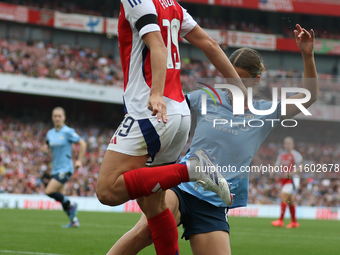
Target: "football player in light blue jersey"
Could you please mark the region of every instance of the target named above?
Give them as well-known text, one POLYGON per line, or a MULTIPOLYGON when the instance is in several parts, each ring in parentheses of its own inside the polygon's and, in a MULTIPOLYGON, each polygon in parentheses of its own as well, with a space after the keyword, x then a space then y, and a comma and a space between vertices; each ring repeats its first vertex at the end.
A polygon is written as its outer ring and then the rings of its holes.
POLYGON ((76 216, 77 210, 77 203, 72 204, 67 197, 63 195, 64 184, 69 180, 74 171, 74 167, 78 168, 82 166, 82 161, 84 157, 86 149, 86 143, 75 131, 75 130, 65 125, 65 110, 61 107, 55 107, 52 112, 52 120, 54 124, 54 128, 48 131, 46 137, 46 144, 40 149, 44 152, 48 152, 48 146, 51 150, 53 159, 52 164, 52 177, 47 186, 45 192, 49 196, 62 204, 63 209, 69 217, 70 221, 68 224, 63 226, 67 228, 72 227, 79 227, 79 221, 76 216), (78 158, 73 165, 72 156, 72 144, 77 142, 80 146, 78 158))
MULTIPOLYGON (((197 113, 197 124, 190 150, 195 151, 202 148, 210 151, 210 155, 214 157, 216 166, 225 167, 231 166, 238 170, 234 172, 230 170, 221 170, 222 174, 227 174, 227 180, 231 183, 230 191, 235 194, 232 205, 227 207, 220 198, 213 193, 200 188, 196 190, 193 183, 184 183, 166 192, 166 202, 173 214, 178 225, 183 224, 184 231, 183 236, 186 240, 190 239, 190 244, 194 255, 204 255, 208 254, 221 255, 231 254, 229 238, 229 227, 227 215, 228 209, 247 205, 249 173, 239 169, 249 166, 258 149, 269 133, 279 122, 275 121, 265 121, 271 119, 289 119, 299 113, 300 109, 294 105, 287 105, 286 115, 281 115, 281 103, 279 102, 275 111, 269 115, 263 116, 254 114, 249 111, 245 115, 234 116, 232 110, 232 96, 226 91, 216 90, 223 103, 215 105, 212 99, 207 98, 207 115, 201 115, 201 95, 206 93, 200 90, 191 93, 189 99, 191 108, 197 113), (246 119, 255 119, 262 120, 264 124, 260 127, 252 127, 241 124, 230 126, 230 121, 241 123, 246 119), (217 118, 229 120, 229 124, 217 124, 212 121, 217 118)), ((303 87, 311 92, 311 99, 302 105, 307 108, 316 101, 318 91, 317 76, 313 53, 314 47, 314 31, 308 32, 298 25, 294 32, 297 44, 302 54, 304 66, 304 78, 303 87)), ((234 52, 230 57, 230 61, 234 66, 246 87, 251 87, 257 84, 264 69, 260 55, 254 50, 247 48, 243 48, 234 52)), ((108 254, 114 255, 136 254, 142 249, 152 243, 146 219, 143 215, 134 228, 127 233, 113 246, 108 254)), ((253 102, 254 108, 260 110, 270 109, 273 103, 262 100, 253 102)), ((291 97, 296 99, 306 97, 302 92, 291 97)), ((189 159, 188 154, 182 161, 189 159)))

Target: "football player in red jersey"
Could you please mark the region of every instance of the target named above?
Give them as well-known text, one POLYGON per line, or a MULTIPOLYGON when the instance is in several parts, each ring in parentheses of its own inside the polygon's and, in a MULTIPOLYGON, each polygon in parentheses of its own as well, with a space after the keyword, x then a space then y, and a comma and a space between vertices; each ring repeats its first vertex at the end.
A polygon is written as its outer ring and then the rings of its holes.
MULTIPOLYGON (((157 254, 178 254, 178 235, 176 223, 165 202, 165 190, 184 182, 200 180, 198 174, 195 170, 195 164, 202 162, 212 163, 206 154, 202 155, 204 162, 198 155, 197 160, 193 159, 191 164, 179 164, 159 166, 175 162, 186 143, 190 126, 190 112, 182 91, 180 79, 180 72, 181 64, 180 60, 179 41, 181 37, 202 50, 215 67, 227 78, 235 78, 235 83, 246 95, 246 89, 232 65, 218 44, 207 35, 197 24, 189 14, 174 0, 121 0, 121 5, 118 26, 118 39, 120 50, 120 54, 124 76, 124 102, 126 115, 122 123, 113 136, 101 165, 96 188, 98 198, 102 203, 113 206, 121 204, 131 199, 136 199, 142 210, 146 215, 157 254), (153 167, 144 167, 148 165, 153 167)), ((222 194, 231 194, 224 177, 216 179, 216 188, 222 194)), ((211 190, 215 182, 211 181, 211 187, 204 187, 211 190)))
POLYGON ((292 173, 294 169, 299 169, 303 161, 301 154, 294 149, 294 141, 292 137, 286 137, 283 143, 284 151, 280 153, 275 164, 275 165, 285 167, 288 171, 288 173, 283 173, 288 176, 285 178, 281 178, 282 189, 281 194, 281 215, 279 219, 270 223, 274 226, 279 227, 285 226, 283 222, 285 211, 288 204, 290 210, 291 216, 291 222, 285 228, 295 228, 299 227, 299 224, 296 220, 296 207, 294 203, 294 191, 297 184, 293 182, 292 173))

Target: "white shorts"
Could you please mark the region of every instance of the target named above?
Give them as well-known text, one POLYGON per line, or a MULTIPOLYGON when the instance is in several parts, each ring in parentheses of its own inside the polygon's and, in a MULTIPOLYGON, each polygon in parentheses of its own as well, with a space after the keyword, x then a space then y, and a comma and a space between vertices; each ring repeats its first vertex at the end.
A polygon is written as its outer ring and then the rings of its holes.
POLYGON ((129 114, 126 114, 123 121, 121 123, 114 134, 109 144, 107 149, 128 155, 135 156, 140 156, 149 154, 150 157, 147 163, 149 165, 158 165, 176 162, 186 143, 187 142, 190 128, 191 116, 173 115, 169 115, 167 123, 158 122, 156 118, 137 120, 133 119, 129 114))
POLYGON ((293 184, 292 183, 289 183, 285 184, 282 188, 282 192, 288 194, 293 194, 294 190, 293 184))

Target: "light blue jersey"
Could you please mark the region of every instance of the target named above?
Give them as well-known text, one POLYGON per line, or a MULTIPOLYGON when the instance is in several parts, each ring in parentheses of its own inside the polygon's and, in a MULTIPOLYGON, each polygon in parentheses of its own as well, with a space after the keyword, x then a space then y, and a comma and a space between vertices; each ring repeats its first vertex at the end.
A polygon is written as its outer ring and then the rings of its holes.
POLYGON ((52 151, 53 160, 52 163, 52 176, 61 172, 69 172, 73 173, 74 170, 72 158, 72 143, 77 143, 81 138, 75 131, 75 130, 65 125, 58 131, 54 128, 48 131, 46 137, 48 144, 52 151))
MULTIPOLYGON (((241 172, 241 167, 249 166, 253 158, 269 133, 279 122, 281 118, 281 103, 279 102, 276 109, 272 114, 264 116, 253 114, 249 111, 243 115, 235 116, 233 114, 228 93, 225 91, 217 90, 222 102, 222 106, 217 100, 217 106, 209 95, 207 98, 207 115, 201 115, 201 95, 206 93, 200 90, 190 93, 190 103, 191 107, 197 114, 197 125, 190 149, 191 153, 201 149, 210 151, 210 155, 215 159, 215 164, 221 167, 224 167, 221 173, 227 176, 227 180, 231 185, 231 193, 235 194, 231 208, 246 206, 248 197, 249 172, 241 172), (247 122, 252 119, 263 120, 263 127, 250 127, 247 122), (221 125, 222 121, 214 121, 214 119, 223 119, 229 122, 221 125), (267 121, 270 119, 276 119, 276 121, 267 121), (230 126, 231 119, 234 124, 230 126), (237 170, 232 173, 232 168, 237 170)), ((210 191, 204 191, 201 186, 196 192, 193 182, 179 184, 181 185, 177 186, 184 191, 189 193, 218 207, 226 207, 222 200, 214 193, 210 191)), ((253 101, 254 108, 260 110, 266 110, 271 108, 272 103, 264 100, 253 101)), ((249 124, 255 126, 261 126, 261 121, 254 121, 249 124)), ((186 155, 182 162, 188 159, 190 155, 186 155)))

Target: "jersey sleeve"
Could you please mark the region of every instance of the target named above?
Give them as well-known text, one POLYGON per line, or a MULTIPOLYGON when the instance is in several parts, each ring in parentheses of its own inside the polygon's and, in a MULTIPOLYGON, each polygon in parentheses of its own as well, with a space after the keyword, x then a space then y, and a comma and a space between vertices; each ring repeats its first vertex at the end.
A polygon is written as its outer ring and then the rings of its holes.
POLYGON ((182 7, 183 15, 183 21, 182 23, 180 36, 183 38, 184 37, 197 25, 197 23, 187 11, 187 10, 182 7))
POLYGON ((294 159, 296 166, 298 166, 302 164, 303 163, 303 159, 302 155, 298 152, 294 150, 293 152, 294 158, 294 159))
POLYGON ((125 17, 129 22, 132 28, 137 29, 140 37, 146 34, 151 32, 160 31, 160 28, 158 24, 156 8, 155 7, 152 0, 121 0, 125 13, 125 17))
POLYGON ((81 138, 75 131, 73 128, 71 128, 67 131, 67 135, 68 141, 69 141, 73 143, 78 143, 81 138))
POLYGON ((49 138, 50 131, 48 131, 45 138, 46 138, 46 144, 49 145, 49 141, 50 143, 49 138))

